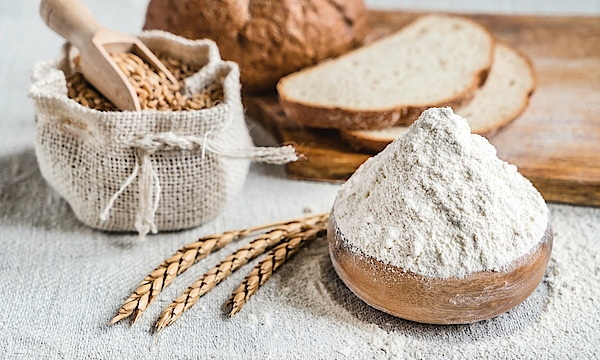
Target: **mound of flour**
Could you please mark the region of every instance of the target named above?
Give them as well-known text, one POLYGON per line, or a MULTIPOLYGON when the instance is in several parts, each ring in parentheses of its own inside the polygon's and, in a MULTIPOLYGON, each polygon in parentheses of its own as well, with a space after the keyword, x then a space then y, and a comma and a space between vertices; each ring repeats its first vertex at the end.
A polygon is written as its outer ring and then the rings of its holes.
POLYGON ((424 276, 446 278, 451 276, 462 277, 469 273, 486 270, 498 270, 533 249, 541 239, 547 227, 548 210, 543 198, 530 182, 520 174, 515 166, 498 159, 495 148, 482 136, 471 134, 467 121, 448 108, 433 108, 424 112, 405 134, 399 137, 382 152, 364 163, 340 190, 334 206, 334 216, 341 231, 353 247, 383 262, 424 276))

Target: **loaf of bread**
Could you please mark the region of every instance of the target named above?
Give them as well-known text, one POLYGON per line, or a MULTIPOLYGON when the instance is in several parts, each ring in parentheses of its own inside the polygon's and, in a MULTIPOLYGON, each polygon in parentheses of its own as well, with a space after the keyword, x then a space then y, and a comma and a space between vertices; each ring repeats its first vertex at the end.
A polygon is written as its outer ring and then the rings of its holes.
POLYGON ((216 42, 224 59, 237 62, 241 69, 241 81, 245 90, 262 90, 273 88, 281 77, 324 59, 344 53, 359 43, 367 32, 367 13, 362 0, 220 0, 151 0, 148 8, 144 29, 160 29, 192 39, 208 38, 216 42))
MULTIPOLYGON (((467 119, 473 133, 484 135, 488 136, 517 117, 526 107, 536 84, 536 78, 530 61, 523 55, 508 45, 497 42, 495 47, 493 64, 485 85, 477 91, 472 101, 468 104, 456 110, 455 113, 467 119)), ((349 131, 342 131, 342 137, 356 148, 379 152, 395 139, 407 131, 408 126, 394 126, 389 128, 377 130, 349 131)))
POLYGON ((281 79, 277 87, 281 104, 287 116, 301 125, 312 127, 350 130, 386 128, 392 125, 412 123, 424 109, 436 106, 459 106, 469 101, 485 79, 491 65, 494 40, 488 30, 473 21, 459 17, 431 15, 422 17, 392 35, 335 59, 327 60, 313 67, 296 72, 281 79))

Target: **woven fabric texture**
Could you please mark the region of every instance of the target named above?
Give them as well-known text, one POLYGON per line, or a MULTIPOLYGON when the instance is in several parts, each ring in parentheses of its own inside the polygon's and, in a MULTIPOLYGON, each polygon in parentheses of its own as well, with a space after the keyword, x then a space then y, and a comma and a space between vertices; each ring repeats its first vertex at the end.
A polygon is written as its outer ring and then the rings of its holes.
MULTIPOLYGON (((215 216, 239 191, 245 180, 251 160, 269 161, 269 156, 278 154, 278 149, 266 150, 267 158, 260 155, 266 151, 254 148, 246 127, 241 100, 238 66, 232 62, 222 61, 216 44, 209 40, 191 41, 158 30, 142 33, 139 38, 154 52, 166 53, 185 62, 203 66, 198 72, 185 80, 187 92, 198 92, 215 81, 223 85, 224 99, 222 103, 209 109, 174 112, 146 111, 103 112, 87 108, 67 97, 65 73, 69 73, 76 51, 67 51, 66 58, 38 63, 33 72, 29 95, 33 98, 36 112, 36 154, 42 175, 55 190, 68 201, 79 220, 92 227, 109 231, 137 231, 142 235, 159 230, 178 230, 196 226, 215 216)), ((286 162, 295 158, 287 148, 274 162, 286 162)))

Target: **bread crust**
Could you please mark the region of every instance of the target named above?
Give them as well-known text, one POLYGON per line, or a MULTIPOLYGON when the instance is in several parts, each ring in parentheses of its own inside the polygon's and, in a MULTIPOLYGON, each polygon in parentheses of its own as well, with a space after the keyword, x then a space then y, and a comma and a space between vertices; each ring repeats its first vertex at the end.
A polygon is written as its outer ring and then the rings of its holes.
MULTIPOLYGON (((372 111, 360 110, 354 110, 339 108, 319 107, 308 105, 302 103, 289 100, 278 91, 279 100, 280 104, 288 118, 303 126, 318 128, 331 128, 343 130, 360 130, 381 129, 396 125, 409 125, 413 123, 423 111, 431 107, 459 107, 469 102, 473 97, 478 87, 476 83, 468 89, 464 91, 456 98, 426 106, 413 107, 407 106, 372 111)), ((487 68, 480 73, 480 77, 484 77, 487 73, 487 68)))
MULTIPOLYGON (((519 55, 519 56, 526 64, 529 70, 533 80, 530 88, 525 95, 526 97, 520 107, 500 122, 490 126, 475 130, 474 132, 485 137, 490 137, 517 118, 526 108, 529 104, 529 100, 537 87, 538 79, 532 63, 529 57, 519 50, 504 42, 497 41, 495 46, 505 46, 519 55)), ((343 140, 357 150, 361 150, 376 153, 381 151, 392 141, 368 136, 361 131, 351 130, 341 130, 340 133, 343 140)))
POLYGON ((522 106, 514 111, 511 115, 507 117, 501 122, 495 125, 492 125, 482 129, 478 129, 476 133, 486 137, 489 137, 506 126, 518 117, 528 106, 530 99, 538 85, 538 77, 532 62, 528 56, 518 49, 502 41, 496 41, 496 44, 507 47, 518 55, 526 64, 532 77, 532 84, 523 102, 522 106))
POLYGON ((224 59, 237 62, 241 69, 241 80, 245 91, 255 91, 272 89, 281 77, 327 58, 344 53, 359 44, 368 31, 367 17, 368 13, 362 0, 223 0, 219 1, 207 0, 151 0, 147 11, 144 29, 160 29, 192 39, 210 38, 216 42, 224 59))
MULTIPOLYGON (((482 25, 470 19, 460 18, 477 26, 487 34, 491 44, 488 62, 481 68, 474 72, 470 87, 450 98, 434 103, 421 106, 401 106, 384 109, 372 110, 358 110, 312 105, 287 98, 282 90, 289 77, 281 79, 277 86, 279 101, 286 115, 290 119, 303 126, 319 128, 333 128, 343 130, 358 130, 381 129, 395 125, 411 125, 425 109, 432 107, 459 107, 469 102, 474 96, 477 89, 484 84, 493 61, 494 38, 490 31, 482 25)), ((307 68, 289 76, 295 76, 311 68, 307 68)), ((354 49, 351 53, 361 49, 354 49)))
POLYGON ((375 154, 380 152, 391 143, 390 141, 367 136, 359 131, 350 131, 340 130, 341 139, 354 149, 358 151, 364 151, 375 154))

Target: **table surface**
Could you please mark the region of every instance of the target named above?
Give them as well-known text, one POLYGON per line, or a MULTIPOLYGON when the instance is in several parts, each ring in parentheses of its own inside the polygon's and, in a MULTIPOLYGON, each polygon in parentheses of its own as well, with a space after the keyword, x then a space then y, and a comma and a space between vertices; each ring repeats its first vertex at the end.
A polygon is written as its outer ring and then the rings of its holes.
MULTIPOLYGON (((210 255, 203 263, 187 272, 163 293, 139 324, 106 325, 120 304, 148 272, 182 245, 208 234, 301 216, 308 212, 328 212, 340 185, 289 180, 281 167, 255 164, 240 195, 229 204, 221 215, 203 226, 183 232, 157 234, 140 245, 134 235, 105 233, 93 230, 79 223, 66 203, 46 185, 37 168, 33 146, 35 134, 32 102, 26 97, 30 71, 34 63, 58 55, 62 40, 43 25, 38 14, 38 0, 0 2, 0 171, 0 273, 3 277, 0 293, 0 358, 169 358, 199 358, 220 356, 260 358, 286 356, 314 358, 392 357, 402 352, 407 357, 421 357, 439 350, 439 345, 427 345, 433 335, 443 333, 446 338, 435 338, 460 353, 485 356, 486 351, 497 351, 506 339, 514 354, 532 357, 536 347, 555 357, 579 350, 584 355, 598 354, 600 323, 598 299, 590 301, 592 288, 600 288, 600 209, 550 204, 555 233, 555 247, 551 263, 555 272, 547 288, 540 287, 531 299, 512 313, 500 319, 466 328, 432 328, 392 318, 366 307, 340 284, 332 271, 324 244, 314 245, 273 279, 251 300, 238 317, 227 322, 221 318, 220 305, 249 270, 248 266, 218 287, 156 341, 150 329, 161 308, 225 254, 210 255), (575 321, 564 319, 563 327, 549 328, 542 314, 532 313, 552 310, 554 305, 559 316, 561 306, 572 306, 572 311, 590 314, 575 321), (556 286, 576 281, 569 302, 545 303, 543 299, 556 286), (557 277, 562 265, 570 261, 581 262, 579 271, 564 278, 557 277), (548 331, 548 338, 526 337, 537 331, 548 331), (498 336, 483 336, 496 325, 498 336), (463 342, 455 340, 466 332, 472 332, 463 342), (323 276, 318 282, 305 278, 310 275, 323 276), (314 298, 320 293, 334 302, 314 298), (320 264, 320 269, 313 269, 311 264, 320 264), (402 336, 402 347, 395 336, 402 336), (336 306, 346 309, 331 312, 336 306), (309 255, 319 261, 310 263, 309 255)), ((418 1, 372 0, 366 3, 374 8, 403 8, 447 11, 600 15, 600 0, 570 1, 442 1, 424 7, 418 1)), ((147 0, 85 0, 102 24, 122 31, 135 33, 141 28, 147 0)), ((256 144, 269 144, 273 141, 261 128, 250 125, 256 144)))

